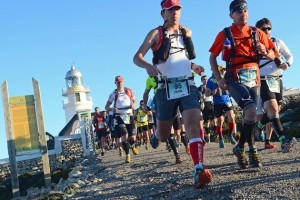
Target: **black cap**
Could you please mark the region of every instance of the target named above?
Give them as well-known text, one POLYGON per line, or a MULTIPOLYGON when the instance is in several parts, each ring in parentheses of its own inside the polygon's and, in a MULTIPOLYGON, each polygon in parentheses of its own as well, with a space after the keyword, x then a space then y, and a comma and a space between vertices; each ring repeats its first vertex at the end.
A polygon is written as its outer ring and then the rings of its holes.
POLYGON ((232 1, 229 8, 231 14, 232 13, 238 11, 244 10, 248 10, 247 2, 244 0, 236 0, 232 1))

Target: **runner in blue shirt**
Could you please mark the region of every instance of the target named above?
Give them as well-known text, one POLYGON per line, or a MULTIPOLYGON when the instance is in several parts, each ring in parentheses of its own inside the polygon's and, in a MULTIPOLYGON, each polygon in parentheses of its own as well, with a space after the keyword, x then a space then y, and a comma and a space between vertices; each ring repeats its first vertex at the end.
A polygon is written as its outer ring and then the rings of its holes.
MULTIPOLYGON (((212 75, 209 79, 208 79, 206 88, 205 93, 206 96, 213 96, 214 110, 215 117, 217 118, 217 122, 215 131, 216 133, 219 137, 219 145, 220 149, 225 147, 222 133, 222 126, 224 122, 224 116, 226 113, 226 115, 228 119, 228 134, 231 144, 235 145, 237 141, 233 138, 236 133, 235 115, 233 111, 232 101, 231 100, 229 96, 229 94, 227 90, 223 91, 219 86, 213 74, 212 75)), ((221 76, 225 74, 226 67, 220 65, 218 68, 220 72, 221 76)))

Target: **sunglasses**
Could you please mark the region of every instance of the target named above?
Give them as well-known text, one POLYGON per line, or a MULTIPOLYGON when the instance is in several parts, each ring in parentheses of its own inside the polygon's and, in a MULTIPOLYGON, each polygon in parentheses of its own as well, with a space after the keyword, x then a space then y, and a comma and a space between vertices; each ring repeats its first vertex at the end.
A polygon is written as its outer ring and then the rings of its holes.
POLYGON ((264 31, 268 30, 269 31, 273 28, 270 27, 262 27, 261 30, 264 31))

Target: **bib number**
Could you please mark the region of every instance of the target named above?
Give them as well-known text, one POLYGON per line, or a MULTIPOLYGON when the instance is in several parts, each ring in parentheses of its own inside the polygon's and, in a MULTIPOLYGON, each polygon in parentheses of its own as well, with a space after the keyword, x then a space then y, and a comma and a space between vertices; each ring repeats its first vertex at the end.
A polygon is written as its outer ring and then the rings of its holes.
POLYGON ((149 115, 148 117, 149 119, 149 123, 154 123, 154 120, 153 115, 149 115))
POLYGON ((228 108, 232 107, 232 103, 231 102, 227 102, 224 104, 226 104, 228 108))
POLYGON ((98 124, 98 128, 101 129, 106 128, 106 123, 105 122, 101 122, 103 123, 98 124))
POLYGON ((279 79, 275 77, 268 77, 266 80, 266 82, 270 91, 276 93, 280 93, 280 86, 279 79))
POLYGON ((146 116, 142 116, 141 114, 140 118, 140 122, 146 122, 147 120, 146 116))
POLYGON ((124 123, 125 124, 130 124, 130 116, 127 114, 121 114, 120 116, 124 123))
POLYGON ((237 74, 239 82, 244 85, 250 88, 251 88, 257 85, 256 78, 257 80, 257 72, 256 68, 252 67, 251 68, 239 69, 237 70, 237 74))
POLYGON ((170 78, 166 79, 166 86, 167 98, 168 100, 172 99, 176 99, 181 97, 188 96, 190 93, 190 88, 188 83, 188 79, 184 76, 180 76, 182 77, 170 78))

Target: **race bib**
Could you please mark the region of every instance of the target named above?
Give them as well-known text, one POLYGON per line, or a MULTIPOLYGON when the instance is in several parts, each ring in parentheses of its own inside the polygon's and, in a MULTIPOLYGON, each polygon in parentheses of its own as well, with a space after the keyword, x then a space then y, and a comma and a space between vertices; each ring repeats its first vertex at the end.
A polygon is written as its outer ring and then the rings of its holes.
POLYGON ((120 116, 124 123, 125 124, 130 124, 130 116, 127 114, 121 114, 120 116))
POLYGON ((237 70, 237 74, 239 82, 244 85, 250 88, 251 88, 257 85, 256 79, 257 77, 257 71, 255 67, 250 67, 252 68, 239 69, 237 70))
POLYGON ((113 119, 113 122, 114 126, 118 125, 118 123, 116 119, 113 119))
POLYGON ((226 104, 228 108, 232 107, 232 103, 231 102, 227 102, 224 104, 226 104))
POLYGON ((266 82, 270 91, 276 93, 280 93, 280 83, 278 78, 276 77, 268 77, 267 79, 266 77, 266 82))
POLYGON ((190 88, 188 82, 188 78, 185 77, 187 76, 180 76, 182 77, 170 78, 166 79, 166 86, 167 98, 168 100, 172 99, 176 99, 181 97, 188 96, 190 93, 190 88))
POLYGON ((153 115, 148 115, 149 122, 148 120, 149 123, 154 123, 154 120, 153 115))
POLYGON ((103 122, 98 124, 98 128, 101 129, 106 128, 106 122, 103 122))
POLYGON ((140 122, 146 122, 147 121, 147 117, 146 116, 142 116, 141 114, 140 119, 139 123, 140 122))

